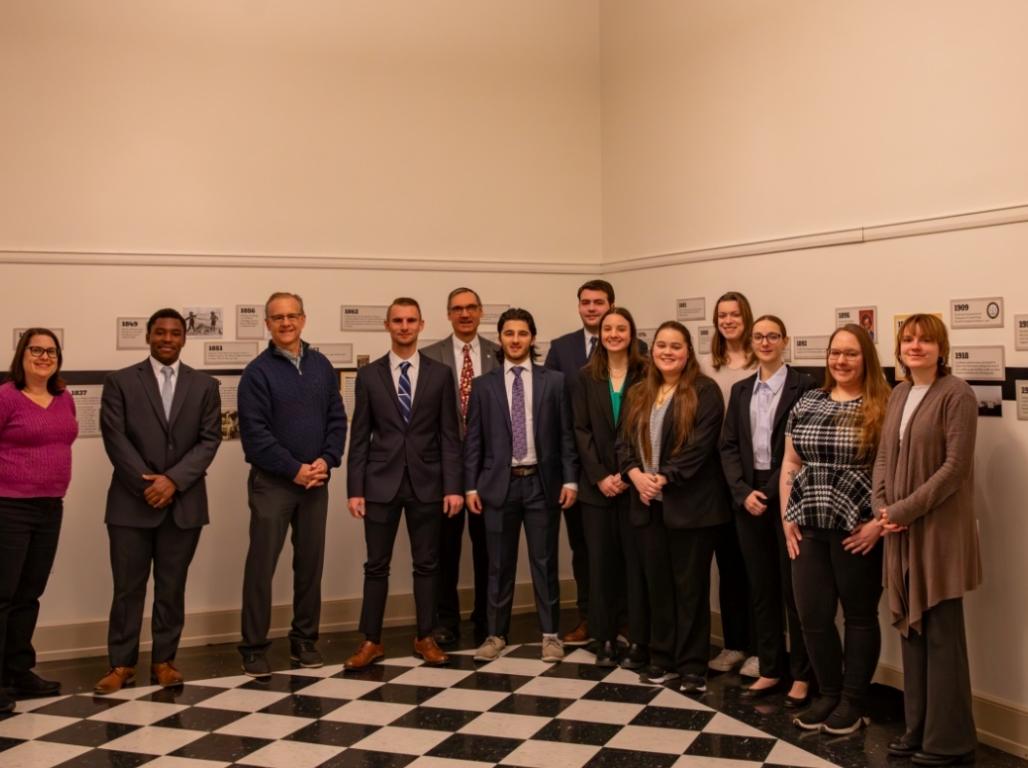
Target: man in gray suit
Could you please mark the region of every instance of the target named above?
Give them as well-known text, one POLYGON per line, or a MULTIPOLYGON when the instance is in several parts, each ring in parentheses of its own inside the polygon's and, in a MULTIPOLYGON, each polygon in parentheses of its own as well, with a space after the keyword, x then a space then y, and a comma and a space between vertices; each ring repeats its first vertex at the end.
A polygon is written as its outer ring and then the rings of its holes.
MULTIPOLYGON (((421 354, 444 363, 453 370, 462 441, 465 435, 467 409, 473 379, 499 366, 499 345, 479 335, 478 330, 483 314, 482 302, 476 291, 460 286, 449 293, 447 301, 447 312, 454 334, 421 350, 421 354)), ((440 568, 437 583, 437 616, 433 635, 441 646, 452 646, 459 640, 460 609, 458 591, 459 570, 465 517, 465 512, 462 508, 454 517, 443 518, 439 554, 440 568)), ((475 593, 472 618, 476 645, 480 645, 488 635, 487 619, 488 557, 484 524, 480 514, 468 517, 468 529, 472 547, 475 593)))
POLYGON ((203 527, 209 520, 204 476, 219 447, 221 400, 215 379, 180 362, 179 357, 186 340, 186 321, 175 309, 160 309, 148 320, 146 338, 151 350, 150 358, 109 375, 103 387, 101 418, 103 442, 114 469, 107 497, 105 521, 108 529, 114 590, 108 633, 110 671, 94 686, 97 694, 111 694, 134 681, 147 583, 152 566, 154 577, 151 681, 165 687, 181 685, 184 679, 173 664, 183 626, 186 575, 203 527))

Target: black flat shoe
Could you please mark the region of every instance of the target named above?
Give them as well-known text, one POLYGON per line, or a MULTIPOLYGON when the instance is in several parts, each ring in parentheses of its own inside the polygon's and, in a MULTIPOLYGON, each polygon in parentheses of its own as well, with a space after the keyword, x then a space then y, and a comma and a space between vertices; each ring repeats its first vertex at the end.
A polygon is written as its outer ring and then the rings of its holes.
POLYGON ((649 664, 649 655, 648 648, 642 645, 633 643, 624 654, 620 662, 620 666, 625 669, 634 670, 641 670, 649 664))
POLYGON ((797 698, 787 695, 784 698, 784 707, 792 709, 797 709, 805 707, 810 703, 811 699, 809 691, 808 694, 801 698, 797 698))
POLYGON ((12 677, 9 684, 16 698, 26 698, 54 696, 59 694, 61 686, 60 682, 48 680, 40 677, 30 670, 12 677))
POLYGON ((756 689, 751 686, 743 689, 740 694, 740 698, 750 700, 754 700, 778 694, 785 689, 785 684, 781 679, 773 684, 764 688, 756 689))
POLYGON ((888 754, 893 757, 906 758, 912 757, 916 753, 920 751, 920 744, 908 740, 904 736, 889 743, 887 749, 888 754))
POLYGON ((618 650, 616 644, 610 641, 599 644, 595 651, 595 665, 602 668, 613 668, 617 666, 617 662, 618 650))
POLYGON ((939 766, 960 765, 974 763, 976 755, 974 751, 969 752, 961 755, 940 755, 918 751, 913 754, 910 761, 916 765, 929 766, 939 766))

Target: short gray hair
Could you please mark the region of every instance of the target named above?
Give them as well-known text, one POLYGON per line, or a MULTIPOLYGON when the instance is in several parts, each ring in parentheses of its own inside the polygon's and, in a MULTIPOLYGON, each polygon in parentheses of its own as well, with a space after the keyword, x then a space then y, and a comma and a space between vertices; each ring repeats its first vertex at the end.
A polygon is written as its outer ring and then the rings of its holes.
POLYGON ((303 299, 299 294, 288 292, 274 292, 269 297, 265 303, 264 310, 265 318, 268 319, 268 308, 273 301, 280 299, 293 299, 300 305, 300 314, 305 314, 304 311, 303 299))

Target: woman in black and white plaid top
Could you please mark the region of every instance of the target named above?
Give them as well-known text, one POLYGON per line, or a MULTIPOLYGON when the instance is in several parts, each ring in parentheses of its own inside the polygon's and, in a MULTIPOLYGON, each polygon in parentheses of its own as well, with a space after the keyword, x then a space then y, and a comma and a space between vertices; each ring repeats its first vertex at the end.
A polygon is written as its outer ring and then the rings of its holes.
POLYGON ((865 700, 880 652, 880 631, 877 608, 881 593, 882 547, 877 543, 882 531, 871 510, 871 473, 889 393, 872 340, 860 326, 848 324, 833 333, 827 354, 825 385, 804 395, 794 407, 786 427, 786 445, 780 481, 781 509, 786 542, 792 564, 793 589, 805 641, 820 692, 811 707, 793 720, 798 727, 836 734, 852 733, 866 723, 865 700), (840 601, 845 619, 845 652, 833 621, 840 601))

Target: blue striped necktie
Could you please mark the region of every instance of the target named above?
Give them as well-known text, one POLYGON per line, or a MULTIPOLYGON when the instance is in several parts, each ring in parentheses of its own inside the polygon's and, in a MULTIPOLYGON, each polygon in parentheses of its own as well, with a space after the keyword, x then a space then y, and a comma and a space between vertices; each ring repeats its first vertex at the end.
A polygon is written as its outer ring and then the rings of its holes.
POLYGON ((411 383, 408 371, 411 366, 411 362, 403 362, 400 364, 401 372, 399 379, 399 390, 398 395, 402 416, 406 424, 410 422, 412 403, 412 394, 411 383))

